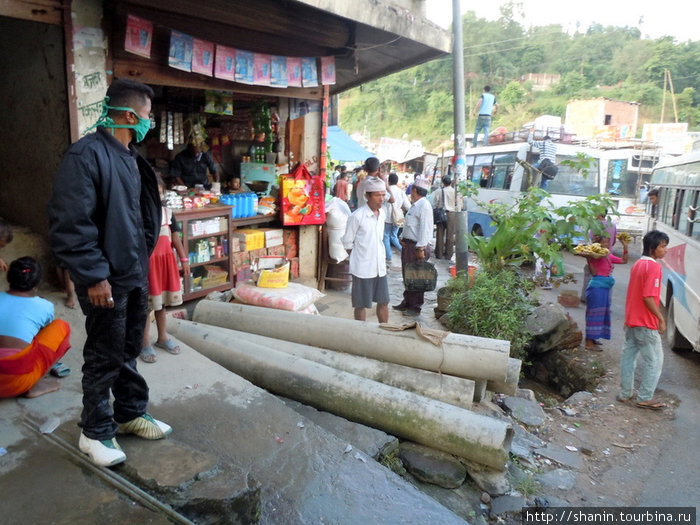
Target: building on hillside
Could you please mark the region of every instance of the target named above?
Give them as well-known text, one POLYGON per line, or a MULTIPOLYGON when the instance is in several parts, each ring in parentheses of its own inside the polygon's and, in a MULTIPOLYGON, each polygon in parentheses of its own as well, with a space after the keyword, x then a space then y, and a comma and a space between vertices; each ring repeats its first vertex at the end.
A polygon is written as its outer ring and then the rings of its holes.
POLYGON ((565 119, 566 126, 574 132, 579 139, 615 140, 635 138, 637 132, 639 116, 639 103, 618 101, 605 98, 570 101, 567 105, 565 119))
POLYGON ((549 89, 560 81, 561 76, 560 74, 542 73, 528 73, 520 77, 521 83, 530 82, 532 87, 532 91, 544 91, 549 89))

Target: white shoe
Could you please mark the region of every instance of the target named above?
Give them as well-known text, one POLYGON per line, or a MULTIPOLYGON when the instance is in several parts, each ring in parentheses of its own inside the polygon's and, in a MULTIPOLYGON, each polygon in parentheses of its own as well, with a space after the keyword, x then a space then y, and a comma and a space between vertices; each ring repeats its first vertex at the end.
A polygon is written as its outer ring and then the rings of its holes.
POLYGON ((155 419, 149 413, 146 413, 125 423, 119 425, 118 432, 124 434, 133 434, 145 439, 154 440, 161 439, 172 432, 172 428, 165 423, 155 419))
POLYGON ((96 465, 106 467, 115 465, 125 461, 126 455, 114 438, 107 440, 97 440, 89 438, 81 433, 79 441, 79 448, 83 453, 87 454, 92 462, 96 465))

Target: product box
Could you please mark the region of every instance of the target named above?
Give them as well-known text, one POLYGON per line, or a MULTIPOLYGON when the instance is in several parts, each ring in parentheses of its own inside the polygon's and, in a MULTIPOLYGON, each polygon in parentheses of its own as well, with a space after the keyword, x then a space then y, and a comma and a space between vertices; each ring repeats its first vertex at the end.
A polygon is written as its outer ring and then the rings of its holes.
POLYGON ((240 239, 241 249, 244 251, 250 251, 260 249, 265 247, 265 239, 264 232, 259 229, 236 229, 233 234, 233 237, 240 239))
POLYGON ((267 249, 265 248, 262 248, 258 249, 249 251, 250 261, 251 264, 255 264, 258 258, 267 256, 267 249))
POLYGON ((282 257, 274 257, 264 256, 258 258, 253 265, 254 270, 254 278, 258 287, 269 288, 286 288, 289 280, 290 265, 288 261, 282 257))
POLYGON ((270 247, 266 249, 268 257, 269 256, 285 256, 286 254, 285 246, 284 245, 280 245, 278 246, 270 247))
POLYGON ((232 236, 229 240, 229 253, 233 254, 234 253, 243 251, 241 248, 241 243, 239 238, 235 237, 232 236))
POLYGON ((238 267, 244 265, 250 264, 250 252, 237 252, 232 254, 231 255, 234 266, 238 267))
POLYGON ((265 247, 268 248, 283 245, 283 229, 267 228, 260 228, 260 230, 264 232, 265 238, 265 247))
POLYGON ((293 258, 288 258, 290 265, 290 277, 293 278, 299 278, 299 260, 298 256, 293 258))
POLYGON ((283 228, 283 243, 285 247, 285 253, 288 258, 296 257, 298 254, 298 228, 283 228))
POLYGON ((240 265, 242 266, 237 267, 235 279, 236 284, 247 281, 251 280, 252 276, 252 272, 250 264, 240 265))

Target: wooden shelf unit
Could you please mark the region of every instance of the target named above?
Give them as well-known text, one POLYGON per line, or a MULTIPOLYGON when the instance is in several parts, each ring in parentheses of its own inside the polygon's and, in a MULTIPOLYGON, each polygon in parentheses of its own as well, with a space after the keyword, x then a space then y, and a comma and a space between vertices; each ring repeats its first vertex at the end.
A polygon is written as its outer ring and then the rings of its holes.
MULTIPOLYGON (((203 239, 214 238, 218 240, 217 244, 221 244, 220 238, 225 237, 228 241, 228 247, 232 246, 232 233, 238 228, 275 222, 277 219, 277 215, 257 216, 238 219, 231 219, 231 206, 221 205, 212 205, 202 208, 172 210, 176 220, 181 223, 183 246, 188 254, 196 251, 195 246, 196 242, 203 239), (226 227, 214 233, 192 235, 192 223, 213 218, 225 218, 226 227)), ((214 257, 205 262, 190 262, 191 271, 199 273, 203 267, 209 264, 219 266, 228 273, 226 282, 210 287, 195 290, 191 290, 191 280, 189 274, 183 276, 184 287, 183 292, 183 302, 203 297, 213 291, 224 291, 232 288, 235 280, 236 269, 230 252, 222 257, 214 257)))

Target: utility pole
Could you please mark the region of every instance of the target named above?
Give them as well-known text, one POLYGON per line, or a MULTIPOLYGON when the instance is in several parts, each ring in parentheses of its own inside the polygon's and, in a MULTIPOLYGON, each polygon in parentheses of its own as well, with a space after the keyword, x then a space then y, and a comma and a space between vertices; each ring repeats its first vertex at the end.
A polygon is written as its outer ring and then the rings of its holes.
MULTIPOLYGON (((454 142, 455 158, 454 175, 456 188, 466 180, 465 133, 464 77, 462 22, 460 0, 453 0, 453 74, 454 126, 454 142)), ((464 198, 464 210, 457 212, 457 218, 455 228, 455 243, 456 265, 458 272, 468 270, 467 212, 466 207, 467 199, 464 198)), ((461 196, 457 188, 456 200, 460 200, 461 196)))

